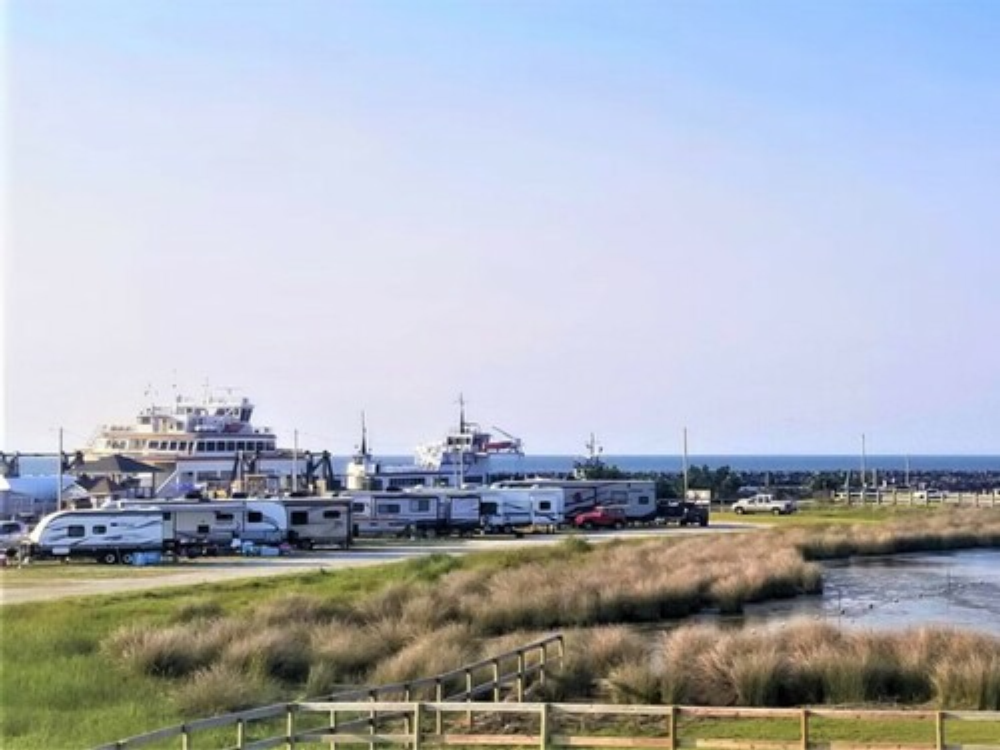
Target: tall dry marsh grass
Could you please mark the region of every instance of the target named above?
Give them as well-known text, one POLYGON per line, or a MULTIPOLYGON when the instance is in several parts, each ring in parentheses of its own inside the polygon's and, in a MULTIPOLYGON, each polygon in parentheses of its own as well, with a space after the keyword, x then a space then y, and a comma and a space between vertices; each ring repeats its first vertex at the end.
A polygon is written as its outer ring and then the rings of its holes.
POLYGON ((203 599, 190 604, 165 627, 119 630, 104 649, 131 671, 172 681, 180 705, 194 714, 242 706, 254 690, 263 701, 277 689, 285 697, 320 696, 345 685, 395 682, 447 671, 498 652, 486 650, 509 634, 592 627, 585 646, 548 688, 562 698, 588 694, 600 680, 607 680, 617 700, 646 700, 654 693, 665 702, 748 704, 939 700, 991 704, 998 692, 997 662, 981 655, 995 653, 996 644, 976 642, 963 661, 956 658, 964 637, 921 630, 906 636, 907 647, 872 635, 870 640, 817 626, 799 626, 772 645, 761 643, 758 635, 678 627, 651 656, 619 624, 675 620, 701 611, 740 612, 745 603, 822 591, 822 568, 814 561, 839 556, 1000 544, 1000 514, 968 511, 874 526, 792 529, 736 535, 694 536, 679 540, 591 545, 578 539, 567 540, 545 561, 507 554, 493 568, 467 567, 439 555, 425 563, 413 583, 396 583, 351 604, 300 594, 273 598, 236 617, 203 599), (245 689, 207 699, 208 686, 222 681, 220 675, 242 675, 245 689))
MULTIPOLYGON (((896 633, 878 633, 846 630, 816 622, 798 622, 782 628, 726 630, 716 625, 684 625, 662 634, 645 655, 637 657, 632 649, 623 649, 619 663, 628 667, 610 671, 605 689, 611 698, 627 701, 633 695, 649 702, 656 684, 655 702, 674 704, 764 706, 885 703, 932 704, 945 708, 1000 710, 1000 638, 949 629, 919 629, 896 633)), ((584 646, 571 646, 569 656, 586 660, 584 646)), ((572 638, 586 643, 591 635, 579 630, 572 638)), ((604 655, 602 662, 615 664, 614 656, 604 655)), ((568 669, 574 675, 579 668, 570 662, 568 669)))

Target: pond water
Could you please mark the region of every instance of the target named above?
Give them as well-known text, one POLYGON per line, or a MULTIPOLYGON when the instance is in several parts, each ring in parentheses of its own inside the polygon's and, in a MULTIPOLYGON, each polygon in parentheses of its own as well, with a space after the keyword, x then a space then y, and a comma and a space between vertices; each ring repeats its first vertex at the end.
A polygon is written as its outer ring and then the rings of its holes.
POLYGON ((977 549, 943 553, 921 553, 883 557, 861 558, 824 563, 824 595, 799 597, 795 599, 747 606, 743 617, 737 619, 744 624, 763 622, 772 623, 801 617, 822 619, 842 625, 874 629, 903 629, 928 625, 953 627, 991 633, 1000 636, 1000 550, 977 549))

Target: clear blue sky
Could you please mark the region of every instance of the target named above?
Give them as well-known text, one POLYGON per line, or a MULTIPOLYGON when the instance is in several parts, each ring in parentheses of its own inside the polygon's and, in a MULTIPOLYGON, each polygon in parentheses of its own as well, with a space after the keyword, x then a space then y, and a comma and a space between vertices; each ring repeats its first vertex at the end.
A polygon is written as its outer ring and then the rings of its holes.
POLYGON ((1000 3, 990 1, 750 2, 497 2, 346 2, 294 0, 7 0, 5 22, 4 451, 53 449, 61 426, 69 448, 82 444, 100 422, 128 420, 153 389, 196 391, 204 381, 235 388, 257 400, 259 419, 309 447, 350 451, 364 409, 376 451, 398 454, 437 436, 455 420, 458 393, 465 393, 470 417, 520 435, 531 453, 578 452, 593 431, 609 453, 677 453, 686 425, 693 453, 853 453, 865 432, 869 453, 998 453, 1000 404, 1000 3))

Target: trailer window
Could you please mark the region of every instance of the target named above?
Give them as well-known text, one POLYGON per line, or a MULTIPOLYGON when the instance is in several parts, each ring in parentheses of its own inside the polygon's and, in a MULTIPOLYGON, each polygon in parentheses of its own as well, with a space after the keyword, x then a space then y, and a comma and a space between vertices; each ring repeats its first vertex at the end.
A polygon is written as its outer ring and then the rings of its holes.
POLYGON ((218 512, 216 514, 216 520, 222 522, 230 522, 234 520, 234 516, 230 513, 218 512))
POLYGON ((364 513, 365 509, 365 505, 362 503, 353 503, 352 508, 353 512, 360 513, 364 513))
POLYGON ((290 523, 297 526, 308 525, 308 511, 292 511, 290 515, 290 523))
POLYGON ((341 510, 328 510, 323 512, 323 518, 332 519, 337 519, 341 518, 341 510))
POLYGON ((210 533, 210 525, 207 524, 197 525, 197 534, 204 534, 206 535, 210 533))
POLYGON ((551 501, 540 501, 538 505, 538 509, 542 511, 547 511, 551 510, 551 501))
POLYGON ((253 523, 262 523, 264 519, 263 513, 259 511, 250 511, 248 514, 248 522, 253 523))
POLYGON ((430 499, 421 499, 419 500, 413 501, 413 506, 415 511, 420 512, 428 512, 430 509, 430 499))
POLYGON ((638 505, 649 505, 650 503, 650 498, 647 496, 640 496, 638 499, 638 505))
POLYGON ((103 525, 95 525, 92 530, 92 533, 96 535, 102 535, 107 533, 107 527, 103 525))
POLYGON ((389 515, 395 514, 399 514, 401 509, 399 503, 382 503, 378 505, 378 513, 389 515))
POLYGON ((481 513, 484 515, 494 515, 498 513, 498 503, 491 501, 485 501, 481 503, 481 513))
POLYGON ((82 525, 70 525, 67 530, 67 536, 77 538, 85 536, 85 527, 82 525))
POLYGON ((172 516, 171 512, 163 512, 162 517, 163 515, 163 520, 167 521, 171 520, 171 516, 172 516))

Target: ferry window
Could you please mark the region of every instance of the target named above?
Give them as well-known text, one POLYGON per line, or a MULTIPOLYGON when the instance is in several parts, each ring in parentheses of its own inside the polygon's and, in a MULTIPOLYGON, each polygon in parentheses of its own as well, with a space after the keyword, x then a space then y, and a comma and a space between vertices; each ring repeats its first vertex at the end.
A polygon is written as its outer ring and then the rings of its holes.
POLYGON ((239 451, 245 451, 247 450, 245 441, 238 441, 236 444, 236 449, 239 451))
POLYGON ((195 443, 195 451, 198 452, 204 452, 205 450, 205 445, 204 441, 199 441, 195 443))
POLYGON ((235 441, 227 441, 225 450, 231 452, 236 450, 235 445, 235 441))
POLYGON ((263 513, 259 511, 250 511, 248 514, 248 522, 253 523, 259 523, 263 522, 264 518, 263 513))
POLYGON ((323 512, 323 518, 332 519, 339 519, 341 516, 341 512, 338 510, 328 510, 323 512))
POLYGON ((171 451, 176 451, 177 449, 177 442, 175 441, 170 441, 168 448, 171 451))
POLYGON ((158 441, 151 441, 150 440, 149 445, 150 450, 156 450, 160 449, 160 442, 158 441))
POLYGON ((216 512, 216 520, 222 522, 229 522, 234 520, 234 515, 230 513, 216 512))
POLYGON ((399 514, 401 509, 399 503, 380 503, 378 506, 378 513, 387 515, 394 514, 399 514))
POLYGON ((98 535, 106 534, 107 530, 107 527, 103 525, 94 525, 92 532, 93 534, 98 535))
POLYGON ((650 498, 647 496, 642 496, 638 498, 638 504, 641 505, 646 505, 650 504, 650 498))
POLYGON ((202 524, 197 526, 196 534, 204 534, 206 535, 210 533, 210 526, 207 524, 202 524))
POLYGON ((290 523, 297 526, 308 525, 308 511, 292 511, 290 515, 290 523))
POLYGON ((188 453, 189 444, 187 441, 178 441, 178 448, 181 453, 188 453))
POLYGON ((353 503, 352 508, 353 512, 360 513, 365 513, 365 505, 362 503, 353 503))
POLYGON ((67 530, 67 535, 74 538, 83 537, 85 536, 85 527, 82 525, 70 525, 67 530))

